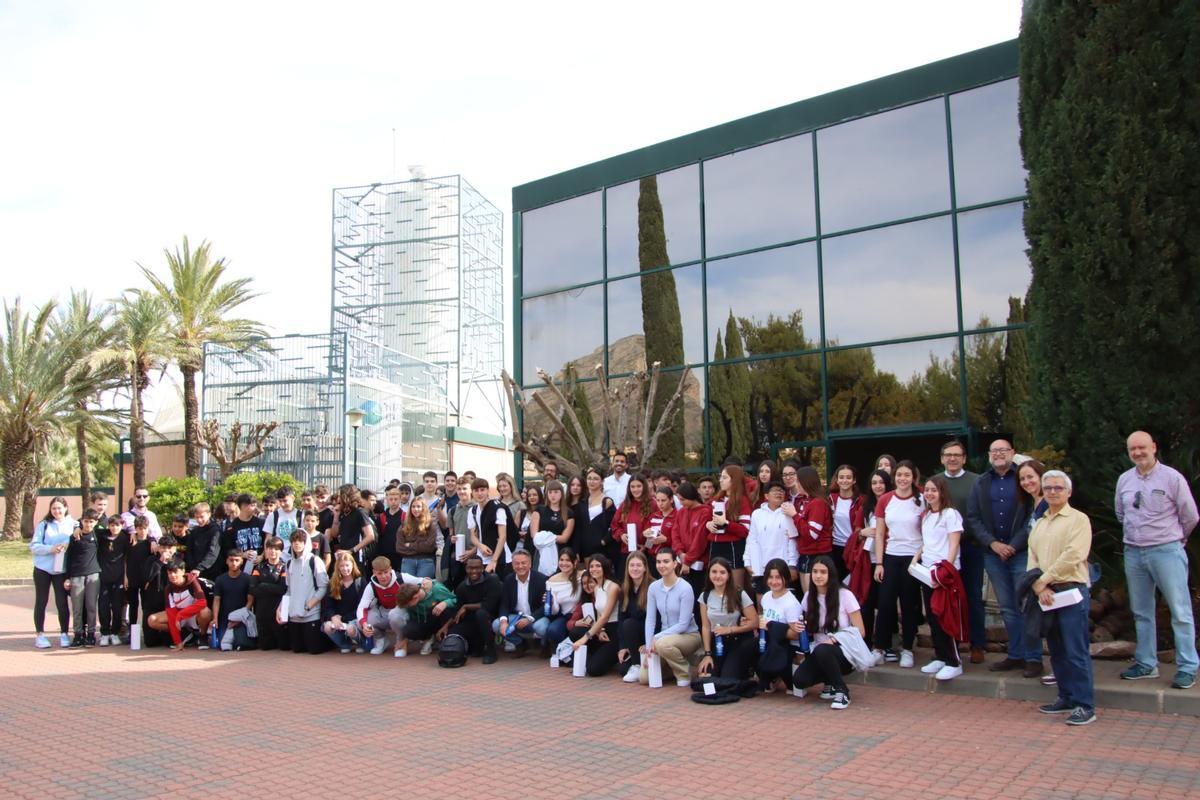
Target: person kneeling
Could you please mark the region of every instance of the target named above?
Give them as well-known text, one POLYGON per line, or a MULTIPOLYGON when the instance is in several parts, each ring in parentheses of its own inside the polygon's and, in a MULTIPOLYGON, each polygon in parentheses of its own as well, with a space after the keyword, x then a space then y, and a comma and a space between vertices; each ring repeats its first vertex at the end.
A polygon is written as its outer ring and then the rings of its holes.
POLYGON ((458 604, 457 597, 444 584, 434 581, 430 586, 406 584, 400 588, 397 598, 397 604, 408 612, 408 620, 401 632, 398 647, 407 648, 409 640, 425 641, 420 651, 422 655, 431 654, 436 633, 446 625, 453 616, 458 604))
POLYGON ((482 653, 484 664, 493 664, 497 661, 495 640, 492 631, 492 620, 498 616, 502 585, 493 573, 486 572, 481 556, 473 555, 465 563, 467 578, 454 590, 460 607, 453 617, 439 632, 437 637, 439 641, 449 633, 457 634, 467 640, 470 654, 482 653))
POLYGON ((832 557, 821 554, 812 562, 810 588, 801 601, 802 608, 801 629, 811 636, 812 648, 793 674, 793 686, 798 689, 804 689, 817 683, 825 683, 821 699, 832 700, 831 709, 845 709, 850 704, 849 693, 844 676, 852 672, 854 668, 844 654, 838 636, 853 636, 856 632, 861 640, 866 635, 858 601, 850 590, 841 586, 832 557))
POLYGON ((198 635, 206 632, 212 620, 203 589, 196 577, 189 578, 184 562, 176 560, 167 566, 167 585, 165 591, 166 606, 163 612, 151 614, 146 623, 155 630, 168 632, 173 643, 173 651, 178 652, 198 635), (182 633, 184 629, 188 629, 186 636, 182 633))

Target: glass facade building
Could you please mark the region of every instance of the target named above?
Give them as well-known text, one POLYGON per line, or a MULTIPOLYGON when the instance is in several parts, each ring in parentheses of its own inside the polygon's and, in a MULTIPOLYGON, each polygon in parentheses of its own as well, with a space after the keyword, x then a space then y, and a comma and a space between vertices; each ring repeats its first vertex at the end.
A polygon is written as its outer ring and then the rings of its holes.
MULTIPOLYGON (((666 371, 693 370, 684 394, 682 447, 655 460, 706 471, 731 456, 748 461, 790 455, 827 467, 842 460, 865 466, 875 453, 894 450, 936 464, 937 444, 948 436, 964 437, 975 451, 979 441, 1000 433, 1021 438, 1026 374, 1024 298, 1031 278, 1022 226, 1026 178, 1019 150, 1016 42, 1008 42, 699 132, 514 188, 516 380, 536 392, 539 367, 555 375, 571 368, 583 384, 589 405, 599 401, 596 365, 615 383, 646 366, 647 339, 666 371)), ((526 417, 526 430, 538 431, 548 423, 526 417)))

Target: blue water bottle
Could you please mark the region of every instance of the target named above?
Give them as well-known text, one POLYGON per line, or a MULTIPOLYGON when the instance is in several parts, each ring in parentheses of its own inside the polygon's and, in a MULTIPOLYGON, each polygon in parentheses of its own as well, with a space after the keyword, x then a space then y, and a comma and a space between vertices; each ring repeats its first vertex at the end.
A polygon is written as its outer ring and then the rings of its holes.
POLYGON ((544 615, 548 618, 552 616, 552 595, 551 590, 547 589, 544 602, 544 615))
POLYGON ((715 638, 715 654, 717 658, 723 658, 725 650, 723 635, 717 635, 715 638))
POLYGON ((758 634, 759 639, 758 646, 760 655, 765 654, 767 647, 767 638, 765 630, 759 629, 758 634))
POLYGON ((798 642, 800 652, 807 654, 810 652, 810 643, 806 628, 800 632, 798 642))
POLYGON ((220 637, 219 639, 217 624, 212 624, 210 631, 210 635, 211 639, 210 644, 211 649, 218 650, 220 645, 220 637))

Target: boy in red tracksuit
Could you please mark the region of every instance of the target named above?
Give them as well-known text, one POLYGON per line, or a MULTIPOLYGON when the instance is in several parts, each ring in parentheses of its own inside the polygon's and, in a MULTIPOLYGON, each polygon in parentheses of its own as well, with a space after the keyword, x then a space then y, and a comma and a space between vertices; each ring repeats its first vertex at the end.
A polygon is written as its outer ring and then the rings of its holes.
MULTIPOLYGON (((212 618, 212 612, 208 609, 204 591, 197 578, 188 576, 184 563, 175 560, 167 568, 168 583, 165 590, 166 600, 165 611, 151 614, 147 621, 151 628, 161 631, 166 630, 172 638, 174 652, 181 651, 193 634, 189 633, 185 639, 182 634, 181 627, 195 627, 201 634, 207 630, 212 618)), ((207 641, 201 636, 200 649, 207 649, 207 641)))

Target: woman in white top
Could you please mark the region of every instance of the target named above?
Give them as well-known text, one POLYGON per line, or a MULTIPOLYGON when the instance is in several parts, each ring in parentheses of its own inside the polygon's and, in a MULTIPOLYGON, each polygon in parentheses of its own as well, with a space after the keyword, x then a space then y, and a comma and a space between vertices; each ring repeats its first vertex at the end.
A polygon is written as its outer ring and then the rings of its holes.
MULTIPOLYGON (((781 623, 787 626, 785 643, 797 641, 801 628, 802 607, 796 597, 787 587, 791 579, 790 568, 783 559, 773 559, 766 564, 764 575, 767 591, 759 597, 759 635, 760 639, 769 639, 769 627, 771 623, 781 623)), ((760 647, 760 662, 757 669, 760 684, 765 691, 769 692, 777 688, 791 689, 792 673, 792 660, 789 646, 786 660, 781 670, 766 670, 762 663, 764 649, 760 647)), ((767 643, 766 650, 772 646, 767 643)))
MULTIPOLYGON (((949 486, 945 478, 936 475, 925 484, 923 493, 926 509, 921 518, 922 546, 917 555, 922 565, 931 568, 944 561, 959 569, 960 543, 964 525, 961 515, 953 506, 949 486)), ((931 607, 932 588, 921 583, 927 622, 928 620, 936 658, 922 668, 922 672, 935 675, 938 680, 952 680, 963 672, 956 642, 944 631, 931 607)))
POLYGON ((896 623, 897 599, 902 613, 902 648, 899 659, 901 668, 914 667, 913 646, 921 613, 921 583, 907 572, 922 543, 920 520, 923 504, 917 488, 920 478, 919 471, 911 460, 902 460, 896 464, 893 474, 895 489, 881 497, 876 508, 876 525, 875 550, 877 558, 874 579, 880 584, 878 609, 874 633, 875 648, 873 654, 877 666, 885 661, 884 649, 889 648, 896 623))
POLYGON ((826 686, 820 698, 832 700, 831 708, 838 710, 845 709, 850 703, 849 690, 844 678, 854 670, 837 641, 838 632, 854 627, 861 636, 865 631, 858 601, 850 590, 840 585, 833 559, 827 556, 818 556, 813 564, 810 589, 800 601, 805 613, 801 622, 808 633, 811 651, 795 671, 793 678, 793 687, 803 689, 821 682, 826 686))
MULTIPOLYGON (((587 558, 587 573, 591 577, 594 588, 592 593, 594 609, 593 621, 585 628, 577 628, 571 632, 575 650, 587 645, 587 674, 592 677, 604 675, 617 665, 619 648, 618 625, 620 619, 621 587, 613 578, 613 567, 611 561, 601 553, 587 558)), ((589 616, 585 611, 585 618, 589 616)))
POLYGON ((739 591, 734 584, 732 565, 725 558, 717 557, 708 566, 706 588, 697 601, 700 613, 704 655, 697 668, 698 675, 715 675, 723 678, 746 679, 750 676, 757 658, 757 639, 754 633, 758 628, 758 612, 753 602, 745 591, 739 591))
POLYGON ((546 580, 550 604, 550 622, 547 627, 547 644, 551 650, 567 637, 567 622, 579 602, 582 590, 580 582, 577 557, 571 547, 562 547, 558 554, 558 572, 546 580))

